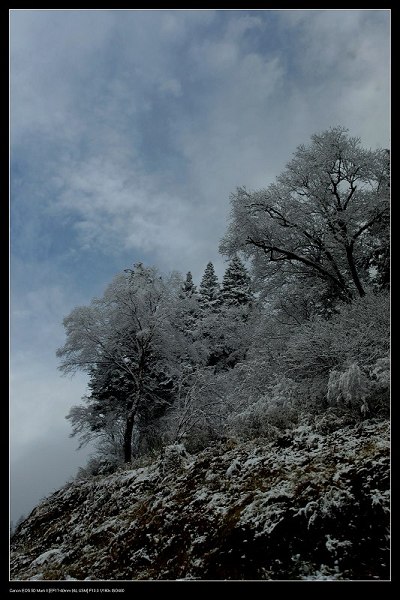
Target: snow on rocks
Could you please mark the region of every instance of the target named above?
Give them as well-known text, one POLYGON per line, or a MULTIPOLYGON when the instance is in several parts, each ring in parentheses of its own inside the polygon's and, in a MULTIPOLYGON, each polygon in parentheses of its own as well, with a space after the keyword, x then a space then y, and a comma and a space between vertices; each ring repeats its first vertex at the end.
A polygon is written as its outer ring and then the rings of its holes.
POLYGON ((220 580, 231 579, 315 580, 320 579, 384 579, 388 577, 389 479, 389 426, 387 422, 369 421, 358 427, 345 427, 322 436, 309 426, 289 432, 275 442, 265 442, 261 439, 238 444, 226 443, 207 448, 195 456, 188 456, 182 445, 169 446, 153 465, 136 469, 122 469, 110 475, 100 475, 68 484, 39 505, 18 528, 12 540, 11 555, 11 579, 107 580, 194 579, 220 580))
POLYGON ((43 565, 45 563, 50 561, 59 563, 63 561, 64 556, 63 552, 58 548, 54 548, 44 552, 40 555, 31 563, 31 567, 35 567, 39 565, 43 565))
POLYGON ((225 474, 227 478, 228 477, 231 477, 238 473, 241 469, 240 461, 239 461, 236 457, 228 468, 225 474))

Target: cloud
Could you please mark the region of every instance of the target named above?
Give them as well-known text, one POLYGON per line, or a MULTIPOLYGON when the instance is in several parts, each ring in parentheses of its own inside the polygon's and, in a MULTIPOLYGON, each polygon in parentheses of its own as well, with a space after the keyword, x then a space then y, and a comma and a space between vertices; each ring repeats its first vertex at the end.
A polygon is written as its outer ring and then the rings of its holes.
POLYGON ((10 519, 15 523, 22 515, 27 516, 42 499, 55 491, 75 476, 79 467, 84 464, 94 449, 88 448, 76 451, 77 441, 69 438, 67 430, 60 428, 53 428, 35 441, 26 445, 23 453, 12 452, 10 485, 11 505, 10 519))
POLYGON ((41 440, 55 435, 68 436, 70 432, 70 428, 64 417, 69 411, 72 405, 77 403, 84 394, 87 388, 87 378, 79 375, 71 379, 60 380, 60 376, 56 368, 55 360, 46 349, 39 352, 39 348, 34 357, 29 356, 27 352, 22 352, 13 362, 10 383, 12 391, 12 407, 10 421, 11 446, 13 460, 20 460, 26 452, 26 446, 33 446, 41 440))
MULTIPOLYGON (((64 342, 62 320, 73 301, 77 299, 77 295, 69 291, 68 297, 60 284, 43 285, 41 278, 46 279, 46 275, 37 271, 31 264, 25 272, 28 280, 31 275, 36 284, 30 284, 30 290, 23 293, 16 289, 12 295, 11 328, 10 387, 10 463, 11 485, 11 518, 15 522, 22 514, 26 515, 43 496, 51 492, 75 474, 78 467, 84 463, 91 448, 76 453, 78 442, 69 438, 70 426, 65 417, 72 405, 78 403, 87 390, 87 377, 81 373, 72 378, 60 378, 54 350, 64 342), (37 278, 33 277, 36 270, 37 278)), ((23 266, 15 263, 15 274, 23 266)))
POLYGON ((389 79, 390 75, 389 62, 390 58, 389 41, 389 10, 327 10, 287 11, 279 15, 280 26, 290 34, 293 41, 288 60, 291 76, 291 90, 285 105, 291 115, 297 115, 310 131, 314 124, 314 131, 341 123, 350 129, 351 134, 359 136, 364 144, 374 148, 387 145, 389 138, 389 79))
MULTIPOLYGON (((59 177, 62 182, 60 196, 54 198, 51 210, 56 215, 73 214, 75 218, 73 227, 82 250, 92 249, 107 254, 135 250, 160 259, 174 239, 174 247, 171 253, 176 257, 189 246, 191 231, 185 229, 196 210, 191 203, 187 203, 184 198, 163 189, 161 182, 155 177, 150 177, 139 170, 134 173, 134 168, 124 164, 124 160, 106 160, 100 156, 81 163, 72 162, 59 173, 59 177)), ((173 264, 167 264, 169 269, 173 269, 173 264)))
POLYGON ((101 248, 114 254, 135 249, 146 254, 163 255, 162 245, 173 240, 177 247, 170 257, 181 254, 182 245, 195 236, 199 219, 204 226, 211 220, 220 227, 211 227, 212 243, 217 246, 228 210, 229 193, 238 185, 258 186, 267 184, 281 170, 298 143, 306 141, 313 132, 339 123, 356 124, 357 133, 378 144, 383 135, 378 132, 387 129, 388 114, 372 118, 387 93, 387 58, 381 42, 386 27, 378 18, 378 27, 368 11, 259 11, 255 13, 206 11, 111 11, 88 13, 84 11, 61 12, 58 16, 46 11, 31 13, 25 10, 15 44, 15 83, 16 131, 24 130, 31 157, 35 139, 26 137, 35 122, 38 128, 36 148, 53 148, 47 166, 38 166, 43 178, 37 183, 50 188, 45 209, 55 219, 71 217, 71 234, 75 237, 78 251, 101 248), (276 40, 289 40, 291 44, 272 47, 268 41, 273 34, 276 40), (26 60, 29 45, 35 48, 33 65, 26 60), (27 107, 25 99, 40 98, 39 106, 34 103, 27 107), (30 127, 19 114, 29 115, 30 127))
MULTIPOLYGON (((69 438, 70 426, 64 418, 73 404, 77 404, 87 389, 87 378, 83 375, 62 379, 57 371, 53 345, 56 337, 51 336, 51 325, 44 331, 38 327, 38 317, 34 304, 25 311, 16 311, 14 318, 27 324, 27 333, 33 336, 37 333, 33 347, 16 335, 15 342, 19 349, 13 352, 11 360, 10 389, 10 463, 11 485, 11 519, 15 522, 22 514, 27 515, 42 498, 53 491, 76 473, 78 467, 86 462, 87 456, 94 450, 90 446, 77 453, 78 440, 69 438), (28 324, 33 314, 36 323, 33 327, 28 324)), ((41 319, 42 328, 46 323, 46 319, 41 319)))
MULTIPOLYGON (((10 26, 11 66, 12 133, 15 144, 28 134, 50 135, 52 137, 59 135, 74 140, 80 131, 81 124, 74 113, 74 103, 76 99, 76 93, 85 79, 88 83, 94 74, 89 67, 101 58, 108 46, 108 41, 113 25, 113 15, 100 12, 96 13, 93 27, 93 16, 87 11, 76 12, 68 11, 25 10, 11 12, 10 26)), ((86 91, 82 88, 80 94, 84 95, 86 91)))
POLYGON ((170 94, 175 97, 178 97, 182 95, 182 87, 180 83, 177 79, 167 79, 159 85, 159 90, 167 94, 170 94))

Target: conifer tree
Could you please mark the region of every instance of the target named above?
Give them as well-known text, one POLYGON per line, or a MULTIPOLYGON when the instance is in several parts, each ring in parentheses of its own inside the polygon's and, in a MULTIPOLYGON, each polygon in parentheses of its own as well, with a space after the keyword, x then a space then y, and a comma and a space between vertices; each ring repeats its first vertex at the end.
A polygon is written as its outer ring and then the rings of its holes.
POLYGON ((191 274, 190 270, 186 275, 186 278, 184 284, 183 282, 182 291, 184 292, 185 296, 189 296, 190 297, 196 294, 197 289, 193 282, 192 272, 191 274))
POLYGON ((200 284, 199 290, 200 298, 200 302, 203 308, 216 308, 219 303, 219 296, 220 288, 217 276, 212 262, 209 262, 207 265, 200 284))
POLYGON ((241 306, 251 304, 254 298, 251 288, 251 284, 249 275, 245 266, 242 262, 239 257, 235 256, 230 262, 225 272, 222 283, 221 296, 222 302, 226 305, 241 306))

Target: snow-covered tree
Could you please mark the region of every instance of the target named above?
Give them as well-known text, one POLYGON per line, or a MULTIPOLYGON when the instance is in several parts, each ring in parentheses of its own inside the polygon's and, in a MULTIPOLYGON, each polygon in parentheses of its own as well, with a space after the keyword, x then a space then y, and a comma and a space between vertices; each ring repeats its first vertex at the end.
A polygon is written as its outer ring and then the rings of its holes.
POLYGON ((211 440, 219 439, 224 433, 224 424, 229 413, 229 400, 225 395, 225 383, 220 374, 216 375, 213 368, 207 366, 195 369, 182 379, 181 385, 177 391, 176 401, 167 411, 164 421, 164 435, 166 440, 174 443, 183 441, 190 451, 196 450, 209 444, 211 440))
POLYGON ((254 299, 254 295, 251 288, 251 281, 249 275, 245 266, 238 256, 235 256, 230 262, 223 277, 221 293, 222 302, 226 305, 231 306, 237 306, 250 305, 254 299))
POLYGON ((182 286, 182 290, 184 294, 185 295, 190 297, 196 294, 197 290, 195 285, 194 284, 193 279, 191 271, 187 272, 185 280, 182 286))
POLYGON ((207 265, 200 283, 199 292, 199 297, 201 306, 205 309, 214 309, 218 307, 219 303, 219 297, 220 287, 213 263, 209 262, 207 265))
POLYGON ((221 251, 230 256, 242 251, 252 260, 258 277, 276 289, 275 276, 293 277, 312 286, 314 281, 323 282, 335 296, 346 300, 365 295, 369 275, 366 271, 365 260, 373 252, 379 255, 380 251, 375 246, 378 242, 383 246, 382 253, 386 251, 388 234, 387 219, 389 212, 389 178, 388 155, 385 150, 367 150, 362 148, 358 138, 349 137, 345 128, 337 127, 313 136, 310 146, 299 146, 284 172, 267 188, 252 192, 240 187, 232 197, 232 220, 228 231, 221 245, 221 251), (380 238, 372 240, 369 232, 380 223, 380 238))
POLYGON ((221 306, 219 312, 213 311, 203 314, 198 324, 198 333, 201 340, 207 356, 206 365, 214 368, 216 372, 232 368, 238 361, 243 360, 249 347, 253 325, 253 321, 247 308, 242 306, 221 306))
POLYGON ((200 311, 199 301, 196 287, 194 284, 191 272, 189 271, 186 275, 185 279, 181 286, 181 291, 176 309, 178 327, 186 337, 188 352, 187 356, 190 363, 192 363, 196 352, 193 353, 194 348, 197 338, 197 323, 200 311))
POLYGON ((60 370, 64 373, 73 373, 79 370, 85 371, 91 376, 92 394, 87 407, 74 408, 70 417, 77 431, 91 437, 100 428, 108 426, 110 418, 123 421, 123 456, 126 463, 132 458, 132 439, 135 426, 139 427, 146 415, 156 412, 157 406, 165 403, 171 381, 180 369, 181 359, 185 345, 175 321, 176 300, 180 291, 176 278, 164 281, 155 268, 146 268, 139 264, 133 269, 116 276, 101 298, 94 299, 90 305, 76 308, 64 320, 67 340, 64 346, 56 352, 61 361, 60 370))
POLYGON ((82 397, 82 404, 72 406, 66 418, 70 421, 72 428, 71 437, 78 436, 80 441, 80 448, 92 440, 96 442, 97 448, 102 447, 102 454, 106 454, 108 458, 117 463, 123 458, 123 447, 124 427, 127 398, 133 393, 133 384, 124 371, 113 365, 94 365, 90 372, 89 387, 90 393, 82 397), (103 451, 106 446, 107 452, 103 451))

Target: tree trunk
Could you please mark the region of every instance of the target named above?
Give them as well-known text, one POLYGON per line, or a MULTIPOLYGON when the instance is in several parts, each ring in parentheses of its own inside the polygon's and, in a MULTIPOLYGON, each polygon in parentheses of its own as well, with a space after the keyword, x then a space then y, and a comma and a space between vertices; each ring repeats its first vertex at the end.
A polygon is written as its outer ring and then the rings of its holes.
POLYGON ((133 410, 130 410, 127 417, 125 425, 124 438, 123 444, 124 462, 129 463, 132 457, 132 437, 135 414, 133 410))
POLYGON ((138 393, 137 393, 135 398, 131 400, 130 404, 128 406, 128 410, 126 418, 123 442, 123 446, 124 462, 129 463, 132 458, 132 440, 133 428, 138 407, 140 397, 138 393))
POLYGON ((129 463, 132 458, 132 436, 135 417, 139 407, 142 396, 143 382, 143 376, 145 369, 146 352, 142 349, 141 355, 139 360, 137 380, 136 382, 137 388, 134 396, 129 405, 125 424, 124 439, 123 444, 124 462, 129 463))
POLYGON ((365 292, 360 281, 354 260, 353 253, 353 245, 349 245, 351 246, 346 246, 346 254, 352 277, 360 296, 361 297, 365 296, 365 292))

